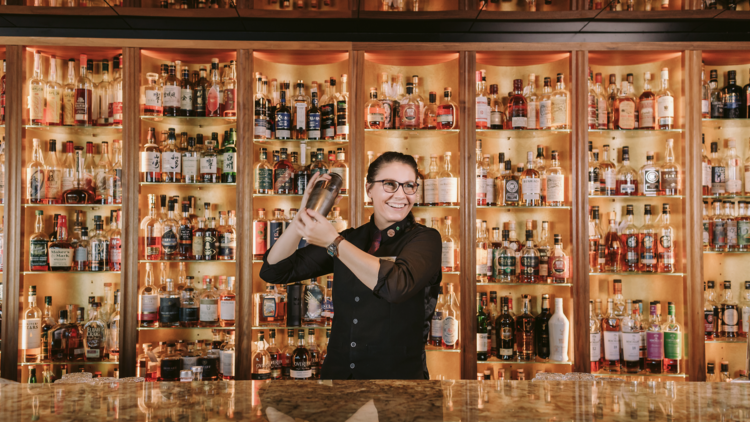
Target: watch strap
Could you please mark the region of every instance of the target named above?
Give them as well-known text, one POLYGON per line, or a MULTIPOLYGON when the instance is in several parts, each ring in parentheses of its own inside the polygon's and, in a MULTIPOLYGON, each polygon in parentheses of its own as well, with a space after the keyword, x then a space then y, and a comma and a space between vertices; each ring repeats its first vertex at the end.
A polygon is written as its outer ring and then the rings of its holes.
POLYGON ((344 236, 340 235, 333 241, 333 244, 335 248, 335 256, 338 257, 339 255, 339 246, 340 242, 344 240, 344 236))

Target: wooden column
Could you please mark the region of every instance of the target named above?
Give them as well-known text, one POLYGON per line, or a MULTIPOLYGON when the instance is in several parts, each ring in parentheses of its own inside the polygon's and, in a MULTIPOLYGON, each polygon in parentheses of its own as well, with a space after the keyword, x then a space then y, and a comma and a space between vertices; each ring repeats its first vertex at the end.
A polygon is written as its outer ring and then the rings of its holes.
POLYGON ((685 169, 683 173, 684 189, 686 193, 685 206, 685 279, 684 283, 685 311, 685 324, 683 328, 687 343, 684 355, 687 359, 687 367, 683 369, 689 376, 689 381, 705 381, 705 356, 702 283, 703 279, 702 224, 702 165, 701 142, 702 124, 700 75, 701 77, 702 51, 685 51, 683 55, 685 106, 685 169))
POLYGON ((364 223, 363 219, 364 211, 364 181, 367 171, 365 160, 365 132, 364 124, 359 124, 364 104, 367 100, 365 92, 365 60, 364 51, 350 51, 350 69, 353 76, 350 90, 353 99, 351 99, 352 108, 350 112, 350 130, 349 161, 350 165, 349 178, 350 195, 349 200, 350 216, 350 227, 357 227, 364 223))
POLYGON ((588 58, 588 51, 574 51, 571 56, 572 82, 571 80, 572 133, 571 158, 572 166, 571 170, 572 228, 572 245, 571 264, 573 275, 573 319, 571 325, 574 356, 569 356, 574 362, 573 371, 578 372, 590 372, 589 319, 589 307, 590 293, 588 255, 588 173, 587 156, 588 134, 587 98, 588 58))
POLYGON ((139 103, 140 89, 140 48, 123 48, 122 76, 123 80, 123 159, 122 167, 123 189, 122 222, 122 264, 120 305, 121 323, 119 336, 120 346, 120 377, 136 376, 138 333, 137 329, 138 293, 139 279, 138 275, 139 207, 139 187, 140 107, 139 103))
POLYGON ((460 237, 460 308, 461 312, 460 331, 460 338, 462 353, 461 379, 474 379, 477 371, 476 344, 476 306, 475 249, 476 229, 475 225, 476 211, 476 174, 475 170, 476 156, 476 138, 475 123, 476 119, 475 94, 475 85, 476 51, 461 51, 459 55, 459 121, 460 127, 459 144, 459 175, 460 225, 456 231, 460 237))
POLYGON ((250 380, 252 367, 252 331, 253 263, 252 234, 254 173, 253 164, 253 68, 253 51, 241 48, 237 53, 237 68, 243 69, 238 78, 237 96, 238 100, 237 115, 237 162, 238 166, 236 228, 238 235, 236 239, 236 282, 235 289, 236 297, 235 378, 239 380, 250 380))
POLYGON ((6 50, 6 127, 5 160, 6 172, 5 177, 4 216, 3 272, 2 276, 4 305, 2 323, 2 348, 0 377, 11 380, 18 380, 18 342, 19 316, 20 273, 23 260, 21 254, 22 234, 22 217, 21 206, 23 185, 22 180, 22 167, 23 139, 22 135, 23 95, 22 91, 24 78, 23 71, 23 45, 9 45, 6 50))

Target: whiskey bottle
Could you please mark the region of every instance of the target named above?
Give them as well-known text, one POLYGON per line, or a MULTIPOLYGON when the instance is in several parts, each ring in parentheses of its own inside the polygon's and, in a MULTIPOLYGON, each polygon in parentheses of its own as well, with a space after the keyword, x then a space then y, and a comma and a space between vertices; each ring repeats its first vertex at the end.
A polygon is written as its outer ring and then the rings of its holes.
POLYGON ((604 145, 604 155, 603 159, 599 164, 599 179, 600 183, 599 194, 606 196, 612 196, 617 195, 617 178, 616 165, 610 160, 609 149, 609 145, 604 145))
POLYGON ((34 59, 33 76, 28 80, 29 92, 28 100, 29 114, 29 121, 32 126, 40 126, 45 125, 45 82, 43 79, 41 67, 41 51, 34 51, 34 59))
POLYGON ((509 230, 502 230, 502 245, 498 248, 493 247, 493 277, 496 282, 507 283, 515 282, 516 278, 516 252, 510 248, 509 241, 509 230))
POLYGON ((542 176, 540 172, 536 170, 533 157, 533 153, 530 150, 527 154, 527 164, 525 169, 521 175, 521 204, 527 207, 538 206, 542 206, 542 176))
POLYGON ((29 286, 28 306, 21 315, 21 343, 19 348, 23 357, 23 362, 33 363, 39 361, 42 350, 42 334, 41 330, 42 320, 42 311, 37 307, 36 292, 36 286, 29 286))
POLYGON ((73 259, 73 271, 89 271, 89 264, 88 253, 89 247, 88 228, 84 226, 81 230, 81 236, 75 244, 74 248, 73 259))
POLYGON ((236 296, 234 289, 235 277, 229 276, 223 286, 219 285, 219 325, 222 327, 234 327, 235 323, 235 312, 236 296))
POLYGON ((739 307, 733 298, 733 294, 731 290, 731 281, 725 280, 723 286, 724 296, 721 301, 720 306, 720 325, 721 323, 720 334, 722 337, 731 339, 740 337, 739 330, 740 316, 740 311, 739 307))
MULTIPOLYGON (((537 94, 535 90, 536 84, 536 75, 532 73, 528 77, 528 84, 524 89, 524 93, 527 103, 527 128, 530 130, 539 129, 539 116, 541 95, 537 94)), ((500 128, 505 128, 505 124, 504 126, 500 128)))
POLYGON ((647 356, 645 365, 645 369, 652 374, 658 374, 662 373, 662 369, 664 356, 664 335, 660 321, 659 314, 659 310, 660 306, 659 302, 651 302, 650 307, 650 316, 648 329, 646 334, 647 348, 647 356))
POLYGON ((218 231, 218 260, 235 260, 236 238, 236 231, 232 224, 225 224, 225 213, 220 213, 220 219, 218 231))
POLYGON ((298 330, 298 341, 297 346, 292 353, 290 360, 290 371, 289 375, 291 380, 303 380, 312 379, 312 358, 305 344, 304 330, 298 330))
MULTIPOLYGON (((523 88, 521 79, 515 79, 513 82, 513 96, 509 99, 508 112, 508 118, 511 124, 511 129, 516 130, 527 129, 527 121, 528 111, 526 99, 523 96, 523 88)), ((540 115, 541 113, 541 104, 540 106, 540 115)))
POLYGON ((444 100, 437 106, 437 130, 448 130, 457 128, 458 124, 457 122, 458 116, 458 105, 452 101, 452 92, 450 87, 444 87, 444 100))
POLYGON ((739 333, 740 337, 747 338, 750 331, 750 281, 744 281, 744 289, 742 295, 742 299, 740 305, 741 316, 739 326, 739 333))
POLYGON ((319 379, 320 377, 321 366, 320 357, 320 351, 315 338, 315 329, 308 329, 308 337, 307 341, 306 346, 310 355, 311 379, 319 379))
POLYGON ((556 87, 555 91, 551 94, 551 125, 553 129, 564 130, 568 128, 568 92, 565 90, 564 77, 562 73, 558 73, 557 76, 556 87))
POLYGON ((57 238, 54 242, 50 243, 48 248, 49 258, 49 263, 50 271, 71 271, 73 268, 73 261, 74 249, 68 240, 66 216, 61 215, 58 217, 57 234, 57 238))
POLYGON ((477 332, 476 336, 477 346, 477 361, 486 361, 488 358, 488 346, 487 315, 484 311, 486 297, 486 293, 481 293, 477 292, 477 332))
POLYGON ((205 280, 206 284, 206 288, 200 297, 199 306, 199 327, 214 327, 218 326, 218 296, 215 292, 213 286, 213 278, 206 276, 205 280))
POLYGON ((592 149, 592 141, 589 141, 588 152, 588 157, 587 161, 588 167, 588 195, 591 196, 600 195, 600 183, 599 172, 598 153, 598 149, 592 149))
POLYGON ((651 223, 651 205, 647 203, 644 207, 644 225, 639 229, 640 245, 640 272, 657 272, 658 267, 657 262, 656 230, 651 223))
POLYGON ((258 218, 253 221, 253 259, 259 260, 263 258, 267 250, 268 240, 268 223, 265 217, 265 208, 258 208, 258 218))
POLYGON ((598 127, 598 96, 594 86, 593 73, 590 67, 589 70, 589 77, 587 81, 588 85, 587 100, 587 120, 588 130, 596 130, 598 127))
POLYGON ((634 196, 638 194, 638 173, 630 166, 629 153, 629 147, 625 145, 622 149, 622 163, 616 174, 616 195, 627 196, 634 196))
POLYGON ((599 206, 592 206, 591 217, 588 226, 589 248, 589 261, 590 271, 594 273, 599 273, 604 271, 605 255, 605 247, 603 241, 604 237, 601 231, 599 220, 599 206))
POLYGON ((741 195, 743 191, 742 185, 742 181, 744 173, 741 157, 736 153, 736 141, 732 138, 728 138, 728 147, 722 164, 725 170, 725 195, 730 196, 741 195))
POLYGON ((497 357, 501 360, 513 360, 515 345, 515 323, 514 319, 509 312, 509 301, 507 297, 501 297, 501 313, 495 321, 495 328, 497 331, 497 357))
POLYGON ((211 60, 211 69, 210 80, 208 80, 205 86, 205 117, 220 117, 221 99, 222 84, 219 77, 219 73, 218 69, 219 65, 217 57, 211 60))
POLYGON ((230 60, 230 62, 227 77, 223 82, 221 114, 224 117, 237 117, 237 95, 236 64, 234 60, 230 60))
POLYGON ((346 74, 341 74, 342 90, 340 94, 337 94, 336 105, 336 130, 335 139, 340 140, 344 140, 348 138, 349 132, 348 107, 349 103, 349 94, 347 88, 347 80, 348 78, 346 74))
POLYGON ((621 271, 622 258, 623 254, 623 247, 617 229, 615 214, 614 212, 610 213, 609 222, 609 229, 604 238, 604 244, 606 249, 606 253, 604 267, 604 272, 611 272, 615 273, 621 271))
POLYGON ((620 336, 621 334, 620 321, 614 313, 613 306, 613 299, 608 297, 607 308, 607 313, 601 321, 602 327, 604 346, 604 360, 603 369, 608 372, 616 373, 620 373, 620 336))
POLYGON ((349 190, 348 187, 348 176, 349 170, 345 162, 346 158, 344 150, 342 147, 338 147, 336 154, 336 160, 330 167, 330 173, 335 173, 342 177, 343 183, 342 187, 340 189, 340 194, 347 194, 349 190))
POLYGON ((385 123, 385 116, 386 112, 384 107, 377 97, 377 89, 373 86, 370 90, 370 100, 365 105, 365 128, 375 130, 384 129, 385 123))
POLYGON ((507 117, 503 109, 502 99, 498 95, 498 87, 495 83, 490 86, 490 95, 488 99, 489 107, 489 128, 495 130, 500 130, 504 128, 507 122, 507 117))
POLYGON ((535 345, 536 355, 543 360, 548 361, 551 354, 551 343, 550 322, 551 316, 550 312, 549 297, 548 293, 542 295, 541 313, 535 317, 534 323, 535 345))
POLYGON ((551 78, 545 76, 541 97, 539 101, 539 118, 538 129, 552 129, 552 95, 551 78))
POLYGON ((669 130, 673 128, 674 124, 674 118, 675 114, 674 107, 674 97, 668 85, 669 77, 669 72, 668 68, 663 68, 661 72, 661 89, 657 94, 657 114, 659 129, 664 130, 669 130))
POLYGON ((153 274, 151 264, 147 262, 146 267, 145 285, 139 290, 139 302, 138 315, 139 327, 158 327, 158 319, 159 301, 158 290, 153 284, 153 274))
POLYGON ((33 142, 32 161, 26 166, 27 199, 29 204, 43 204, 45 201, 45 193, 46 189, 45 185, 46 179, 45 172, 46 168, 40 145, 40 140, 34 137, 33 142))
POLYGON ((729 70, 727 73, 728 84, 722 89, 723 107, 723 119, 733 119, 740 118, 741 112, 745 103, 743 96, 744 92, 740 86, 736 85, 736 70, 729 70))
POLYGON ((476 267, 476 283, 487 283, 487 277, 486 273, 487 269, 486 263, 488 262, 488 240, 482 229, 482 219, 476 219, 476 228, 477 238, 475 243, 476 267))
POLYGON ((545 172, 545 176, 544 180, 546 180, 544 192, 545 192, 545 202, 547 206, 556 207, 564 206, 565 191, 564 174, 559 161, 559 154, 557 150, 553 150, 551 153, 551 165, 545 172))
POLYGON ((159 327, 179 327, 180 301, 180 296, 174 287, 174 283, 172 278, 166 278, 166 289, 159 294, 159 327))
POLYGON ((106 325, 100 318, 98 312, 100 305, 99 301, 92 304, 92 313, 89 321, 83 326, 83 343, 85 347, 85 361, 89 362, 91 361, 96 362, 106 360, 107 356, 108 330, 106 325))
POLYGON ((506 160, 504 164, 505 172, 502 181, 502 188, 500 191, 503 196, 503 201, 502 205, 507 206, 518 206, 520 202, 521 194, 520 196, 521 187, 518 175, 514 174, 512 170, 512 165, 510 160, 506 160))
POLYGON ((632 301, 629 298, 626 303, 626 311, 621 321, 622 353, 621 369, 626 373, 632 374, 640 372, 640 354, 641 334, 638 325, 639 319, 637 307, 634 310, 632 301))
POLYGON ((530 295, 522 295, 523 304, 522 313, 516 319, 515 323, 516 345, 517 356, 519 361, 533 361, 535 357, 535 347, 534 342, 535 334, 534 318, 530 312, 530 295))
POLYGON ((570 276, 570 260, 564 251, 560 234, 554 234, 554 248, 549 259, 550 263, 550 275, 553 283, 560 284, 568 283, 570 276))
POLYGON ((489 97, 485 90, 485 86, 482 81, 482 72, 478 70, 476 73, 476 129, 488 129, 489 127, 490 114, 489 97))
POLYGON ((539 272, 540 256, 539 251, 534 247, 533 230, 526 229, 526 246, 521 250, 520 259, 520 264, 521 270, 518 280, 522 283, 536 283, 539 279, 539 272))
POLYGON ((627 81, 622 81, 620 92, 614 103, 613 129, 618 130, 630 130, 635 129, 635 113, 636 109, 635 104, 635 100, 629 95, 629 86, 627 81))
MULTIPOLYGON (((390 94, 391 89, 387 71, 380 74, 381 88, 380 93, 376 98, 382 107, 383 121, 380 129, 394 129, 398 128, 395 124, 396 117, 394 113, 394 100, 390 94)), ((365 110, 367 110, 366 106, 365 110)))
POLYGON ((675 306, 673 302, 668 302, 668 319, 662 328, 664 337, 664 373, 671 374, 677 374, 681 373, 682 346, 683 339, 680 325, 676 322, 675 315, 675 306))
POLYGON ((601 330, 602 327, 599 321, 595 316, 593 306, 594 302, 590 300, 589 307, 589 326, 590 348, 590 373, 598 373, 600 369, 602 337, 601 330))
MULTIPOLYGON (((252 357, 252 361, 251 380, 264 380, 271 379, 272 371, 272 363, 271 356, 266 349, 266 345, 264 337, 265 336, 264 331, 259 331, 256 351, 252 357)), ((224 367, 224 356, 222 353, 222 367, 224 367)), ((226 369, 234 370, 232 362, 232 367, 226 369)), ((234 353, 232 353, 232 361, 234 358, 234 353)))
POLYGON ((661 273, 670 273, 674 272, 674 265, 675 261, 673 245, 674 237, 674 229, 670 224, 670 208, 669 204, 663 204, 663 207, 661 219, 661 224, 659 227, 659 241, 657 246, 658 272, 661 273))
POLYGON ((651 72, 644 72, 644 84, 643 91, 639 98, 638 106, 639 120, 639 129, 648 130, 654 130, 658 115, 657 110, 657 97, 652 91, 650 86, 651 76, 651 72))
POLYGON ((203 259, 209 261, 218 259, 218 249, 219 245, 218 238, 218 231, 216 227, 216 222, 215 217, 211 217, 208 221, 208 228, 204 231, 204 235, 203 239, 204 243, 203 248, 203 259))
POLYGON ((458 199, 458 179, 451 170, 451 152, 444 152, 444 166, 442 171, 438 175, 438 204, 442 206, 454 206, 459 204, 458 199))
POLYGON ((726 195, 726 169, 724 161, 720 156, 718 152, 718 142, 712 142, 711 145, 711 190, 710 194, 714 196, 726 195))
POLYGON ((221 183, 237 183, 237 164, 236 135, 236 131, 232 127, 229 132, 229 135, 224 144, 222 151, 222 164, 221 183))
POLYGON ((87 55, 83 54, 80 56, 79 67, 80 69, 79 76, 76 80, 75 88, 74 109, 74 121, 76 126, 90 126, 93 124, 92 107, 92 94, 94 89, 93 82, 87 76, 87 55))
MULTIPOLYGON (((552 278, 552 269, 550 266, 551 263, 552 247, 550 243, 549 228, 549 221, 542 221, 538 245, 535 245, 540 255, 539 275, 538 280, 539 282, 548 283, 552 278)), ((527 220, 527 229, 533 229, 533 220, 527 220)))
MULTIPOLYGON (((498 176, 497 169, 490 154, 484 154, 483 165, 487 173, 487 179, 484 188, 486 193, 488 206, 497 206, 499 202, 496 187, 496 180, 498 176)), ((503 156, 503 162, 504 160, 504 154, 503 156)))
POLYGON ((304 286, 303 303, 303 325, 320 326, 326 324, 322 316, 322 307, 325 295, 325 290, 318 282, 317 278, 315 277, 310 280, 310 283, 304 286))
MULTIPOLYGON (((54 56, 50 56, 50 70, 49 77, 45 85, 45 102, 46 104, 44 116, 44 121, 47 126, 60 126, 62 123, 62 87, 57 81, 57 58, 54 56)), ((106 75, 103 71, 103 76, 106 75)), ((102 84, 105 82, 103 79, 102 84)))
POLYGON ((182 327, 197 327, 199 319, 199 293, 193 286, 193 282, 194 278, 191 276, 186 276, 186 284, 183 289, 179 292, 180 296, 179 325, 182 327))
POLYGON ((430 157, 429 171, 426 175, 423 181, 424 187, 423 205, 433 206, 438 205, 439 201, 438 163, 437 162, 438 157, 437 154, 431 154, 430 157))
POLYGON ((146 144, 141 152, 141 165, 142 181, 147 182, 157 182, 161 181, 161 171, 162 167, 161 162, 161 151, 155 142, 155 129, 149 127, 146 144))
POLYGON ((633 205, 627 205, 626 212, 626 220, 627 226, 623 230, 621 236, 621 243, 623 247, 623 272, 639 272, 639 254, 640 246, 638 228, 634 225, 633 205))
POLYGON ((438 295, 435 308, 430 323, 430 333, 428 341, 428 345, 435 347, 442 347, 443 324, 444 318, 443 309, 444 303, 443 286, 442 284, 438 286, 438 295))
POLYGON ((458 301, 454 292, 452 283, 447 283, 447 294, 443 308, 443 323, 442 346, 445 349, 460 349, 460 327, 459 323, 460 319, 460 307, 458 301))
POLYGON ((279 348, 276 344, 276 330, 272 328, 269 332, 269 344, 266 348, 267 353, 269 354, 270 360, 270 370, 271 372, 270 379, 278 380, 282 379, 282 361, 281 352, 279 348))
POLYGON ((36 219, 34 232, 30 237, 29 242, 30 246, 29 251, 29 265, 31 271, 49 271, 48 256, 48 251, 49 237, 44 233, 43 216, 43 211, 39 210, 35 210, 36 219))
POLYGON ((476 206, 487 206, 486 185, 486 181, 487 177, 486 170, 483 165, 482 158, 482 140, 477 138, 476 145, 476 162, 475 166, 476 180, 476 193, 476 206))
POLYGON ((410 129, 412 130, 421 128, 421 123, 420 106, 416 97, 413 93, 413 84, 409 82, 406 85, 406 98, 400 103, 400 115, 401 129, 410 129))

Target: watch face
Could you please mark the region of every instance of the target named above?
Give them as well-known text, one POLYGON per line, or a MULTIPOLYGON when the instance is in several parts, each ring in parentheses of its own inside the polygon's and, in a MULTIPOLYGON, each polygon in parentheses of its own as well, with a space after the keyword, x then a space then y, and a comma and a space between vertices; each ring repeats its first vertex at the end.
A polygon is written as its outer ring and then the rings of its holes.
POLYGON ((332 257, 334 257, 336 252, 336 248, 335 244, 332 244, 328 246, 327 250, 328 254, 332 257))

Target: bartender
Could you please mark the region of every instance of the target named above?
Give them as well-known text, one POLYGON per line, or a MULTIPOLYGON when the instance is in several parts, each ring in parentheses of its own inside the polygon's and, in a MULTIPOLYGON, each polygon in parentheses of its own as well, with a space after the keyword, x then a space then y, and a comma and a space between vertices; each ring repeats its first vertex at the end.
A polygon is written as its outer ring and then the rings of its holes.
MULTIPOLYGON (((336 287, 333 298, 335 313, 326 358, 323 365, 321 377, 325 379, 428 379, 424 349, 431 316, 434 311, 441 278, 441 238, 438 231, 416 223, 411 211, 416 198, 418 169, 413 157, 397 152, 386 152, 369 165, 365 189, 372 200, 374 213, 367 224, 338 233, 324 215, 305 207, 311 188, 306 191, 296 217, 264 257, 260 277, 268 283, 287 284, 333 273, 336 287), (304 236, 309 246, 296 249, 304 236)), ((317 180, 331 178, 315 174, 307 186, 314 186, 317 180)))

